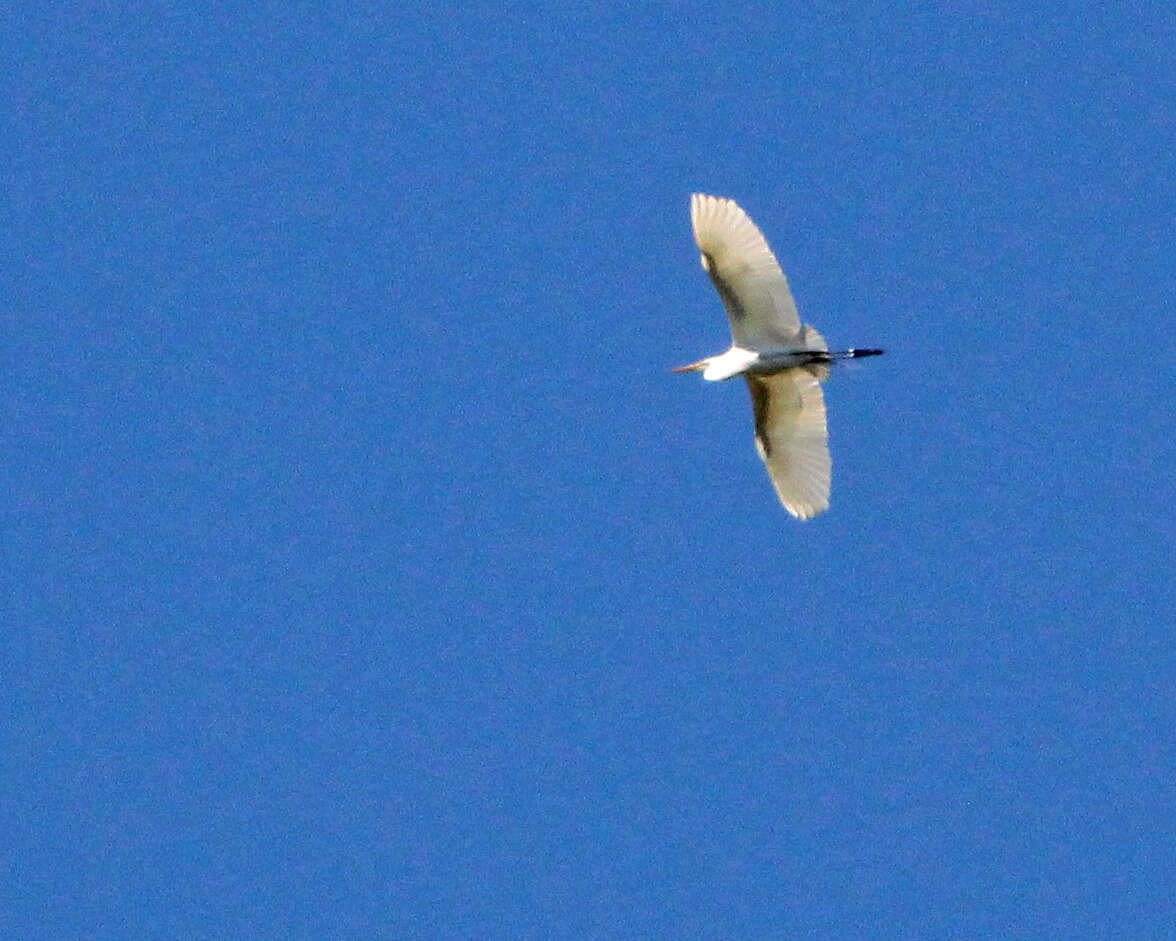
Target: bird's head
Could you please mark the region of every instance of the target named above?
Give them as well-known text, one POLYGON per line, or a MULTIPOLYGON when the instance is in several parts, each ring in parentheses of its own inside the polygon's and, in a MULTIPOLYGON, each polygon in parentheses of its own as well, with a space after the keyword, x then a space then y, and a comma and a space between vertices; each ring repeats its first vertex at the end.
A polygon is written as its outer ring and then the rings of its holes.
POLYGON ((760 354, 755 351, 733 346, 724 353, 706 358, 694 363, 672 370, 676 372, 688 372, 701 371, 704 379, 708 381, 723 381, 745 372, 760 358, 760 354))

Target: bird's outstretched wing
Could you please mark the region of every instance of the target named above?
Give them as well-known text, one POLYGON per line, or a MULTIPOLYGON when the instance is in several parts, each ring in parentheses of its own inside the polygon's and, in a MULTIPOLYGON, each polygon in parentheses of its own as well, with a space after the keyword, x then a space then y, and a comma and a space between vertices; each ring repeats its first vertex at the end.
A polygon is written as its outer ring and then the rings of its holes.
POLYGON ((831 460, 827 443, 826 411, 819 380, 804 368, 797 368, 771 375, 745 375, 752 397, 757 448, 781 502, 790 513, 801 519, 810 518, 828 509, 831 483, 831 460))
POLYGON ((721 297, 729 317, 734 345, 753 350, 780 349, 792 345, 800 328, 798 313, 785 276, 761 232, 741 208, 732 200, 701 194, 692 194, 691 217, 696 242, 701 252, 701 261, 721 297))

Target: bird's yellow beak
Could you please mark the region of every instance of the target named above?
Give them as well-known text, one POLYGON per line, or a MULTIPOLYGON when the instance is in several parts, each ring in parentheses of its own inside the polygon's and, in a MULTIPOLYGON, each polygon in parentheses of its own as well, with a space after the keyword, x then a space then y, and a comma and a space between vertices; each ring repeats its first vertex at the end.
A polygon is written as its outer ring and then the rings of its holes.
POLYGON ((680 373, 700 370, 706 367, 708 360, 702 360, 697 362, 679 367, 673 368, 671 371, 675 373, 680 373))

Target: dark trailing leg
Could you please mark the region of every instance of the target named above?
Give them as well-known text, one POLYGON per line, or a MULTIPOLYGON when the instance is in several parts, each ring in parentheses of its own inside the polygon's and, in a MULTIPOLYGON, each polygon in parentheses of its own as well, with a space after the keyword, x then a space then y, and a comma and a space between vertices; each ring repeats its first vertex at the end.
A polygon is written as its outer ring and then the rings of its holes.
POLYGON ((829 364, 837 360, 869 357, 883 354, 885 350, 869 348, 863 348, 838 351, 812 351, 810 363, 829 364))

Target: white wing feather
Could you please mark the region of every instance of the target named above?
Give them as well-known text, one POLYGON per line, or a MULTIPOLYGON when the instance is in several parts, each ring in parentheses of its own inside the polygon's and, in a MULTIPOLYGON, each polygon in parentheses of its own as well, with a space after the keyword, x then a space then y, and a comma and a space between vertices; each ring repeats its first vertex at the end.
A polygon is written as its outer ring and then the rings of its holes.
POLYGON ((777 350, 794 345, 800 330, 800 319, 785 276, 762 234, 742 209, 732 200, 694 193, 691 202, 691 217, 696 242, 701 252, 701 261, 721 297, 729 317, 734 345, 751 350, 777 350))
POLYGON ((766 466, 780 501, 789 512, 801 519, 810 518, 828 509, 831 485, 831 460, 828 448, 825 404, 819 380, 803 367, 772 375, 745 377, 751 392, 755 417, 757 449, 766 466))

